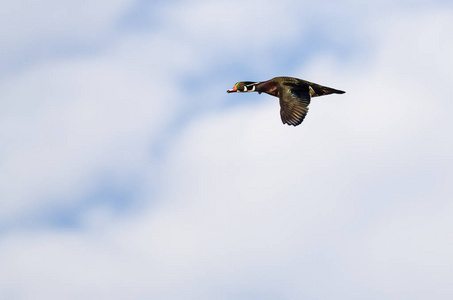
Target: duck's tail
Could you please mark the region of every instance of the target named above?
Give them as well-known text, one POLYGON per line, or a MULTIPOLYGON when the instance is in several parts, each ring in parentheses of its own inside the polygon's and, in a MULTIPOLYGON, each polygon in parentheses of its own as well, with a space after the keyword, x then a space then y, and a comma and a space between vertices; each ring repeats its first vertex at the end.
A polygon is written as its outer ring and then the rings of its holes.
POLYGON ((310 87, 314 90, 315 94, 311 96, 314 96, 312 97, 319 96, 333 94, 333 93, 338 94, 343 94, 346 92, 341 90, 340 90, 324 86, 316 84, 311 84, 310 87))

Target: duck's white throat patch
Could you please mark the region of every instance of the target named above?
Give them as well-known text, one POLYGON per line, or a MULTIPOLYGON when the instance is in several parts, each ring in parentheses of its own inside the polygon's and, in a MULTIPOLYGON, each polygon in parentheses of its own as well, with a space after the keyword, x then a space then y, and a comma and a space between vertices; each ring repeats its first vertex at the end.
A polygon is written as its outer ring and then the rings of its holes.
POLYGON ((254 91, 255 91, 256 86, 254 85, 251 86, 253 87, 249 90, 246 85, 245 87, 244 85, 244 92, 246 92, 251 91, 249 92, 254 91))

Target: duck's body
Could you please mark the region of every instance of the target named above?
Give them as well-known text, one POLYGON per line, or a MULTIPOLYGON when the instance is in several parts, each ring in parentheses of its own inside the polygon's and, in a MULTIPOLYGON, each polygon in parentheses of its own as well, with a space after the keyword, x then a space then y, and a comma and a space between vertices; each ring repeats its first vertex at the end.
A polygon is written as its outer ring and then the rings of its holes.
POLYGON ((259 82, 250 82, 248 81, 236 83, 234 87, 226 92, 228 93, 235 92, 251 92, 255 91, 259 93, 263 92, 279 98, 280 102, 281 110, 280 110, 282 122, 285 124, 296 126, 302 122, 308 111, 308 107, 310 103, 311 97, 314 97, 326 95, 334 93, 339 94, 345 93, 344 91, 338 90, 300 79, 291 77, 276 77, 267 81, 259 82))

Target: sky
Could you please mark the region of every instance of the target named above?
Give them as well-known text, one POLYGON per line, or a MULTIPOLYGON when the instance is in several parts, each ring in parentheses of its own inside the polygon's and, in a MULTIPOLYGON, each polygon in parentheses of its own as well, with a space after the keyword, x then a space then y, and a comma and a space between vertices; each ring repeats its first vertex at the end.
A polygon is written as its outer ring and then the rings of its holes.
POLYGON ((451 1, 277 1, 146 1, 114 0, 82 1, 1 1, 0 20, 0 299, 428 299, 453 299, 453 146, 452 93, 453 5, 451 1), (293 76, 345 91, 345 94, 313 98, 306 120, 297 128, 281 124, 278 99, 267 94, 226 94, 237 81, 263 81, 276 76, 293 76))

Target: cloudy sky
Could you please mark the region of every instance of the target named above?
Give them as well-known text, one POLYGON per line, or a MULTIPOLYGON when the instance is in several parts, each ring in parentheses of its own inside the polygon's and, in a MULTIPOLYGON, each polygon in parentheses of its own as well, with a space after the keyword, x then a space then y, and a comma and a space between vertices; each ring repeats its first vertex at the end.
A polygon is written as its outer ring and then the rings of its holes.
POLYGON ((453 299, 453 134, 453 91, 453 5, 451 1, 290 1, 237 1, 51 0, 1 1, 0 24, 0 299, 453 299), (291 127, 281 124, 278 99, 264 94, 225 94, 238 80, 261 81, 282 75, 297 77, 347 91, 343 94, 314 98, 302 126, 291 127))

